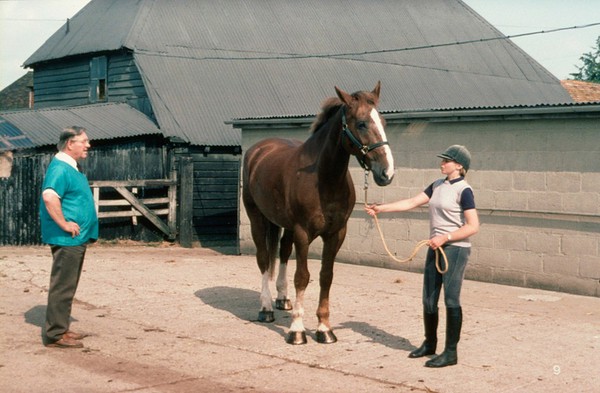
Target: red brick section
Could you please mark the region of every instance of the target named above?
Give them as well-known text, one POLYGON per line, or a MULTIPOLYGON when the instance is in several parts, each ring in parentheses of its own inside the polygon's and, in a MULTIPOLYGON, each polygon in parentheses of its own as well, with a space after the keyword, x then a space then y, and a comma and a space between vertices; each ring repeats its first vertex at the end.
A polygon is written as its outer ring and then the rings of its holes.
POLYGON ((572 98, 576 102, 600 102, 600 84, 575 80, 562 80, 561 83, 564 88, 568 91, 572 98))

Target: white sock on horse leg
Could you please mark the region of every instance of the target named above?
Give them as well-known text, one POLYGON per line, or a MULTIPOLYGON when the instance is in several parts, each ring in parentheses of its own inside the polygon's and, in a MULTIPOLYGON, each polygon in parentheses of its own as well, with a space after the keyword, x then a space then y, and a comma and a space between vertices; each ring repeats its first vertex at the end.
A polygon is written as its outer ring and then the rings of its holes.
POLYGON ((277 293, 278 291, 277 299, 287 299, 288 290, 287 273, 287 263, 279 264, 279 270, 276 285, 277 293))
POLYGON ((269 287, 270 278, 270 274, 268 271, 263 274, 262 279, 262 286, 260 298, 261 304, 261 310, 273 311, 271 293, 269 287))

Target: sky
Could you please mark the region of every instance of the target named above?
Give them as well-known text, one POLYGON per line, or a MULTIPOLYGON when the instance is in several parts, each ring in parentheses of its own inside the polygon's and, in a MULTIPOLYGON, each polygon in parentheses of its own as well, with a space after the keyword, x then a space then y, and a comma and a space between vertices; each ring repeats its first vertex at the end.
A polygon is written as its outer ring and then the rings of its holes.
MULTIPOLYGON (((89 0, 0 0, 0 91, 28 72, 20 66, 59 28, 89 2, 89 0)), ((500 31, 507 36, 553 29, 586 25, 600 22, 600 0, 463 0, 467 4, 500 31)), ((571 79, 570 74, 578 72, 578 68, 582 65, 580 58, 583 54, 592 52, 600 33, 600 25, 590 27, 514 38, 513 42, 527 53, 559 79, 571 79)))

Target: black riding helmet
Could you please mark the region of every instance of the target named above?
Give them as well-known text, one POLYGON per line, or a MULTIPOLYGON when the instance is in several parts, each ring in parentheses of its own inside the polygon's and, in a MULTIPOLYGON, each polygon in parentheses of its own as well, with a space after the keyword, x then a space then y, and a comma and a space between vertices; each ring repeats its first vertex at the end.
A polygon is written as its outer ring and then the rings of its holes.
POLYGON ((469 170, 471 158, 471 154, 470 153, 465 146, 459 145, 453 145, 448 147, 445 151, 437 155, 437 157, 454 161, 462 165, 465 171, 469 170))

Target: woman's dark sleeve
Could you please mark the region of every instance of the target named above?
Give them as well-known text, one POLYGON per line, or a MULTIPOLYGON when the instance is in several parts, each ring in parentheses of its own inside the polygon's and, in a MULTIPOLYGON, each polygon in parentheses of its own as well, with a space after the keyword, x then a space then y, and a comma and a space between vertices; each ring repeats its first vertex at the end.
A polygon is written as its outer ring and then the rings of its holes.
POLYGON ((463 211, 476 208, 475 203, 474 195, 472 189, 470 188, 465 188, 461 194, 461 197, 460 204, 463 211))
POLYGON ((433 192, 433 183, 431 183, 424 191, 424 193, 429 197, 427 198, 431 199, 433 192))

